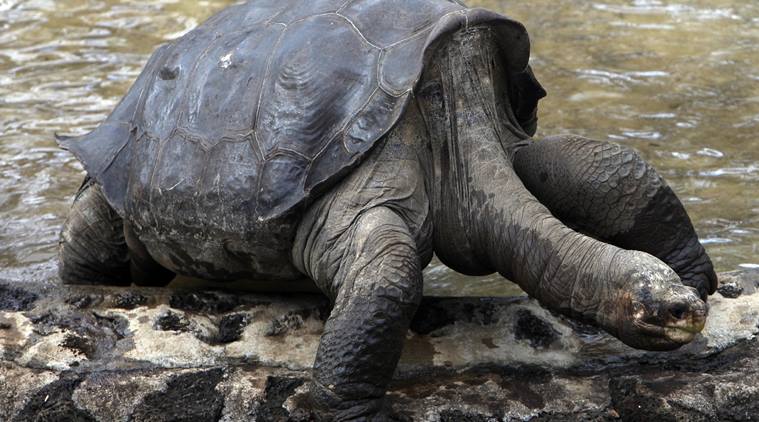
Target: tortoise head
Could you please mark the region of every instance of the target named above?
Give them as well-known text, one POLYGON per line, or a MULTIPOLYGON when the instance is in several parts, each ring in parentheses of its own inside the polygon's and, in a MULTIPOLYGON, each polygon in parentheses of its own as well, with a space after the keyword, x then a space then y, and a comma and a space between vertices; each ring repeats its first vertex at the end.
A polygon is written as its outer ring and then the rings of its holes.
POLYGON ((674 350, 692 341, 704 327, 708 311, 707 305, 700 297, 696 289, 682 284, 680 279, 674 271, 656 258, 643 252, 626 251, 616 259, 619 266, 615 272, 619 278, 617 282, 624 287, 612 294, 611 300, 605 303, 600 310, 598 321, 606 329, 628 345, 636 348, 655 351, 674 350))

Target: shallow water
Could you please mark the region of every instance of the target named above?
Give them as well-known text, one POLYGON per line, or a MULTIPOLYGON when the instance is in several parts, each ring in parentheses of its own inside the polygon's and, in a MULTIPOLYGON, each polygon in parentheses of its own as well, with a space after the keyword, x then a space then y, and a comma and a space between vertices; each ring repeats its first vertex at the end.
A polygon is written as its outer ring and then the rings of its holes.
MULTIPOLYGON (((683 200, 719 271, 759 265, 759 130, 759 2, 727 0, 665 2, 652 0, 592 2, 580 0, 550 0, 514 1, 482 0, 468 2, 506 13, 526 24, 533 41, 533 67, 550 95, 541 104, 541 124, 538 136, 567 132, 624 143, 640 150, 663 174, 683 200)), ((112 109, 140 71, 150 52, 160 43, 182 34, 231 1, 0 0, 0 278, 21 280, 49 277, 54 273, 58 231, 82 177, 81 167, 72 156, 54 146, 53 133, 82 133, 94 127, 112 109)), ((516 289, 498 277, 465 278, 434 263, 427 271, 427 294, 512 294, 516 289)))

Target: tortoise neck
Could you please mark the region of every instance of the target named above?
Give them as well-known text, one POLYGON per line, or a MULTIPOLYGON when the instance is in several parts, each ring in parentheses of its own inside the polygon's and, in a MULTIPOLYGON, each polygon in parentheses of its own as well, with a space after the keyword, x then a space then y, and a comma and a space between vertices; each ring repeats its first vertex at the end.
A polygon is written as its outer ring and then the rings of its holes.
MULTIPOLYGON (((430 67, 417 94, 418 102, 429 133, 431 156, 429 193, 434 222, 434 246, 436 255, 448 266, 459 272, 474 275, 488 274, 496 271, 518 284, 534 297, 562 312, 581 315, 592 321, 608 294, 608 276, 612 260, 618 249, 575 232, 553 217, 547 209, 528 192, 513 169, 511 150, 528 137, 518 124, 508 99, 508 84, 505 80, 502 66, 495 57, 494 44, 475 40, 476 49, 455 37, 430 67), (570 302, 570 292, 580 299, 570 302)), ((463 33, 462 38, 483 35, 463 33)))
POLYGON ((513 148, 528 137, 519 125, 509 100, 509 86, 506 68, 493 35, 488 28, 480 27, 458 31, 438 50, 426 68, 416 91, 417 104, 425 123, 431 145, 430 164, 426 166, 428 187, 435 228, 435 250, 440 259, 455 270, 468 274, 487 274, 495 270, 489 263, 483 262, 468 227, 470 223, 468 219, 474 205, 472 195, 477 189, 471 182, 478 180, 479 164, 496 158, 503 159, 504 165, 510 167, 513 148))

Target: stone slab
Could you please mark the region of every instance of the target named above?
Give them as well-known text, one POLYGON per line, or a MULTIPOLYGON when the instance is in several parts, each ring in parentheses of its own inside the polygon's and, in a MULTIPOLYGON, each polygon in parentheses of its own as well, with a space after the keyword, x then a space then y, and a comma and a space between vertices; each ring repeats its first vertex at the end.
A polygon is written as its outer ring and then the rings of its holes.
MULTIPOLYGON (((274 295, 211 290, 62 286, 0 279, 0 420, 86 420, 109 421, 146 420, 310 420, 303 390, 330 304, 323 297, 311 294, 274 295)), ((527 297, 497 298, 425 298, 412 325, 388 400, 400 417, 419 421, 571 420, 759 420, 759 360, 756 356, 759 328, 759 271, 721 273, 722 291, 710 297, 710 315, 705 329, 694 342, 674 352, 642 352, 628 347, 595 328, 552 314, 527 297)))

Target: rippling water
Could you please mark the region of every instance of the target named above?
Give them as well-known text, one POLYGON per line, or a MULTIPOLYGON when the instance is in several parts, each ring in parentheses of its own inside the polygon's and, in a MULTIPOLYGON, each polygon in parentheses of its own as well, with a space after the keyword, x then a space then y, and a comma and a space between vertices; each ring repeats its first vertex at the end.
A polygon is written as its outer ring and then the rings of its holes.
MULTIPOLYGON (((656 165, 683 200, 719 271, 759 265, 759 46, 759 1, 695 0, 675 2, 644 0, 593 2, 581 0, 548 0, 514 1, 482 0, 468 2, 506 13, 526 24, 533 41, 533 66, 550 95, 541 104, 541 128, 537 136, 567 132, 624 143, 638 149, 656 165)), ((69 154, 56 148, 52 133, 81 133, 94 127, 112 109, 140 71, 150 52, 160 43, 180 35, 232 1, 150 1, 0 0, 0 279, 50 278, 54 271, 58 232, 81 178, 81 167, 69 154)), ((515 289, 497 277, 465 278, 437 264, 427 269, 427 292, 441 294, 508 294, 515 289)))

